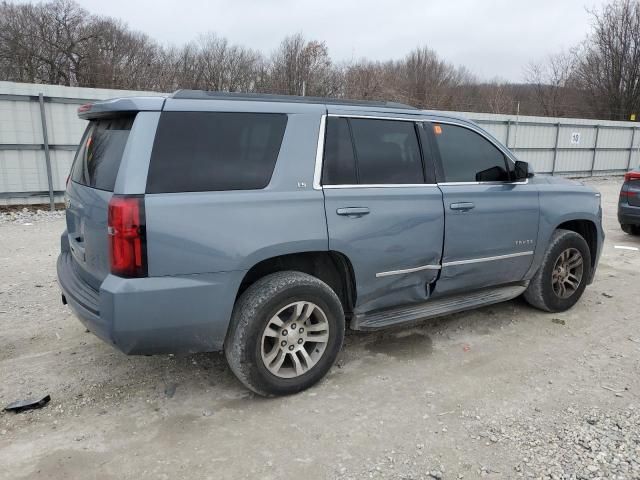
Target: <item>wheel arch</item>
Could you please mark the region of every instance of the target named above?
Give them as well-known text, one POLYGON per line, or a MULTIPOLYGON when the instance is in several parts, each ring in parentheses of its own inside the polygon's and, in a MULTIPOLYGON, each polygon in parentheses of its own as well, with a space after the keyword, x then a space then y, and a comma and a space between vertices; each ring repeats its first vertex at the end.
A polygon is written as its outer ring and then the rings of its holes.
POLYGON ((247 272, 242 279, 235 300, 250 286, 264 276, 277 272, 291 270, 309 274, 323 281, 336 293, 342 304, 344 311, 347 316, 352 312, 356 301, 356 290, 355 277, 352 264, 347 256, 337 251, 306 251, 274 256, 262 260, 254 264, 247 272))
POLYGON ((582 236, 588 244, 591 258, 591 263, 592 271, 596 264, 598 256, 598 241, 597 226, 592 220, 586 219, 574 219, 565 221, 556 226, 555 231, 560 229, 572 231, 582 236))

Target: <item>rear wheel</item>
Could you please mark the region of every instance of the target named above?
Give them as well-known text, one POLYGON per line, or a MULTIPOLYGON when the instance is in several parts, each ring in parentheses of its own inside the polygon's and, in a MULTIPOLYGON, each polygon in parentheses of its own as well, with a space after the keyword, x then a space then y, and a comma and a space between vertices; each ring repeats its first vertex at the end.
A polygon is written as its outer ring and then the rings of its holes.
POLYGON ((640 226, 636 225, 626 224, 621 224, 621 229, 626 233, 632 235, 640 235, 640 226))
POLYGON ((533 278, 524 294, 525 300, 534 307, 551 312, 557 312, 564 311, 572 307, 582 295, 591 274, 591 257, 589 248, 583 237, 573 231, 563 230, 557 230, 553 235, 539 270, 533 278))
POLYGON ((259 280, 248 288, 237 301, 225 345, 225 355, 232 370, 242 383, 258 394, 268 396, 292 394, 308 388, 320 380, 332 366, 343 343, 345 324, 343 309, 337 296, 329 286, 315 277, 299 272, 288 271, 271 274, 259 280))

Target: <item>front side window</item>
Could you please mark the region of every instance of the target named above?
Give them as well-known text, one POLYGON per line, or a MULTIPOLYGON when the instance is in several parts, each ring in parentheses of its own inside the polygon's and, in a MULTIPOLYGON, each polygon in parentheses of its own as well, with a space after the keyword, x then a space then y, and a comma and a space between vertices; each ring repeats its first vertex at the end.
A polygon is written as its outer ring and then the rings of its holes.
POLYGON ((473 182, 496 181, 509 181, 509 174, 504 154, 489 141, 477 133, 464 127, 444 124, 433 124, 433 131, 440 154, 445 182, 473 182))
POLYGON ((327 185, 352 184, 372 185, 385 184, 424 184, 424 176, 419 143, 414 122, 408 121, 328 117, 322 183, 327 185))

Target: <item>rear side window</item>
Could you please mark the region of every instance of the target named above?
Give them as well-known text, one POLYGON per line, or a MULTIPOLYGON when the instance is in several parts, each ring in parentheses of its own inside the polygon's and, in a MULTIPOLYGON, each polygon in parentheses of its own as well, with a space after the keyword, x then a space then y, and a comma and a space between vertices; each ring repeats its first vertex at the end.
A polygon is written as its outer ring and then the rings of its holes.
POLYGON ((344 118, 329 117, 325 145, 325 162, 323 172, 323 184, 331 185, 342 184, 419 184, 424 183, 423 167, 419 144, 414 123, 406 121, 344 118))
POLYGON ((464 127, 442 124, 433 124, 433 130, 440 153, 445 182, 509 181, 509 175, 504 154, 489 141, 477 133, 464 127))
POLYGON ((159 193, 261 189, 267 186, 271 178, 279 152, 287 122, 287 114, 237 113, 215 112, 165 112, 161 115, 155 139, 147 181, 147 193, 159 193))
POLYGON ((101 190, 113 191, 122 156, 136 115, 129 115, 115 118, 95 120, 90 121, 77 152, 72 169, 71 177, 74 182, 101 190))

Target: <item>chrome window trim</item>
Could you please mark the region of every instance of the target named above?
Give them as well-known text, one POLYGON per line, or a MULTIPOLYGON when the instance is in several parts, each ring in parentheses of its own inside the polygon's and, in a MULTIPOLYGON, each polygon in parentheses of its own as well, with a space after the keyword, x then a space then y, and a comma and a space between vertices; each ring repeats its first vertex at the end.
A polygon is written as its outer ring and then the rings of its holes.
POLYGON ((443 263, 442 267, 456 266, 461 265, 471 264, 484 262, 493 261, 532 255, 534 254, 534 251, 524 251, 510 254, 488 257, 477 258, 473 259, 448 262, 443 263))
POLYGON ((440 270, 442 266, 436 265, 426 265, 407 269, 396 270, 376 273, 376 278, 412 273, 427 270, 440 270))
POLYGON ((324 150, 326 123, 327 114, 321 116, 318 138, 316 154, 314 173, 313 180, 313 190, 322 190, 321 179, 324 150))
POLYGON ((321 180, 323 164, 326 124, 327 117, 350 118, 372 119, 396 121, 408 121, 416 123, 426 120, 422 119, 417 119, 403 118, 391 116, 376 116, 348 114, 324 114, 321 118, 320 128, 318 138, 314 170, 313 185, 313 190, 321 190, 324 188, 361 188, 404 187, 427 186, 436 186, 436 184, 391 184, 369 185, 322 185, 321 180))
POLYGON ((368 119, 378 120, 401 121, 407 121, 417 123, 427 121, 422 118, 407 118, 391 116, 383 116, 375 115, 377 116, 369 115, 347 114, 328 114, 327 117, 351 118, 368 119))
POLYGON ((525 185, 529 183, 529 179, 524 180, 526 181, 508 182, 495 181, 473 182, 441 182, 436 185, 440 186, 452 186, 475 185, 525 185))
POLYGON ((437 187, 437 184, 335 184, 330 184, 328 185, 323 185, 323 188, 328 189, 335 189, 358 188, 405 188, 428 187, 437 187))
POLYGON ((393 116, 331 113, 322 115, 321 120, 318 138, 314 171, 313 184, 313 189, 318 190, 325 188, 335 189, 346 188, 391 188, 395 187, 404 188, 414 188, 420 186, 457 186, 480 185, 525 185, 529 183, 529 178, 524 181, 506 182, 495 182, 491 181, 485 182, 439 182, 435 184, 395 184, 355 185, 340 184, 322 185, 321 180, 323 161, 326 126, 326 117, 372 119, 377 120, 404 121, 417 123, 446 124, 466 128, 478 134, 493 145, 496 148, 515 166, 514 161, 509 152, 504 149, 503 146, 497 143, 492 139, 486 136, 485 132, 473 125, 453 120, 440 120, 424 118, 408 118, 393 116))

